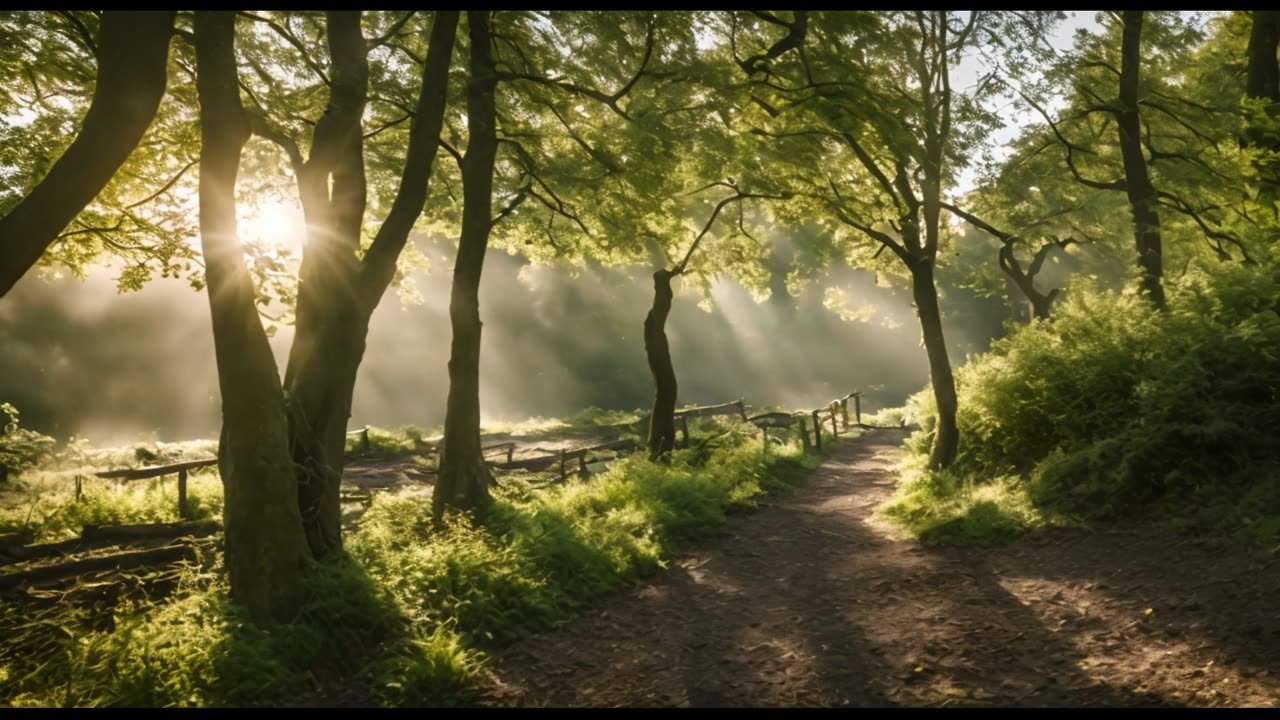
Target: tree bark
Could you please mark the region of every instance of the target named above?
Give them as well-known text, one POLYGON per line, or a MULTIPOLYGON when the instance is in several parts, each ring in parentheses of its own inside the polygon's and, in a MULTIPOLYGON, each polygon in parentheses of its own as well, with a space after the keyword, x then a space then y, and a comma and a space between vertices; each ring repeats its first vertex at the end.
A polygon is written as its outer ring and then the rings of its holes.
POLYGON ((930 368, 931 381, 938 413, 935 437, 929 464, 930 469, 946 468, 954 462, 958 447, 958 428, 956 419, 958 403, 955 383, 946 348, 932 262, 928 260, 917 260, 911 267, 913 296, 920 322, 924 344, 930 368))
POLYGON ((434 22, 398 192, 362 263, 353 254, 359 244, 366 198, 360 117, 367 95, 367 52, 360 32, 359 13, 330 13, 330 56, 336 73, 323 127, 317 127, 311 157, 299 174, 299 189, 309 230, 297 310, 298 323, 286 373, 291 454, 298 481, 298 498, 310 549, 319 558, 342 550, 340 489, 345 457, 345 436, 359 366, 364 353, 371 315, 394 278, 396 263, 424 206, 443 124, 449 70, 459 14, 455 11, 438 11, 434 22))
POLYGON ((1280 62, 1277 57, 1277 49, 1280 44, 1280 11, 1253 10, 1252 15, 1252 27, 1247 52, 1246 94, 1253 98, 1263 98, 1273 102, 1280 102, 1280 62))
POLYGON ((93 97, 77 137, 33 190, 0 221, 0 298, 39 260, 60 233, 101 191, 132 152, 154 118, 166 88, 168 47, 173 31, 175 11, 107 11, 103 13, 97 51, 98 71, 93 97))
POLYGON ((240 104, 234 52, 235 13, 198 11, 195 15, 201 134, 199 188, 200 224, 222 404, 223 422, 218 464, 224 488, 224 518, 226 557, 233 599, 245 607, 253 621, 261 624, 292 619, 303 598, 303 573, 309 554, 302 528, 288 440, 283 393, 274 358, 257 313, 254 289, 236 233, 235 185, 242 148, 248 137, 247 119, 240 104))
POLYGON ((651 461, 675 448, 676 434, 674 413, 677 399, 677 380, 672 363, 665 325, 672 306, 673 296, 671 280, 675 273, 664 269, 660 269, 654 273, 654 303, 645 320, 643 336, 647 359, 655 384, 655 396, 647 442, 651 461))
MULTIPOLYGON (((1277 58, 1277 49, 1280 44, 1280 11, 1253 10, 1252 15, 1252 26, 1247 51, 1246 95, 1251 98, 1268 100, 1267 117, 1273 121, 1280 110, 1277 106, 1280 101, 1280 62, 1277 58)), ((1280 142, 1273 134, 1269 137, 1265 129, 1247 125, 1242 140, 1242 144, 1262 147, 1273 152, 1280 149, 1280 142)), ((1264 162, 1255 161, 1255 166, 1261 173, 1266 184, 1271 185, 1275 183, 1274 171, 1270 171, 1264 162)))
POLYGON ((449 364, 450 388, 448 396, 444 436, 440 451, 438 480, 433 495, 433 516, 438 523, 447 506, 468 510, 482 510, 489 500, 490 473, 481 453, 480 432, 479 367, 482 324, 480 318, 478 292, 491 224, 493 175, 497 147, 495 91, 497 78, 491 54, 488 11, 467 11, 470 41, 470 73, 467 106, 468 145, 462 164, 464 206, 458 253, 456 259, 451 293, 450 314, 453 336, 449 364))
POLYGON ((1141 140, 1138 96, 1141 54, 1141 39, 1144 11, 1123 11, 1122 57, 1117 120, 1125 179, 1125 187, 1134 222, 1135 243, 1142 275, 1142 286, 1150 301, 1160 310, 1166 305, 1162 279, 1163 271, 1161 230, 1159 217, 1156 211, 1157 196, 1149 177, 1141 140))

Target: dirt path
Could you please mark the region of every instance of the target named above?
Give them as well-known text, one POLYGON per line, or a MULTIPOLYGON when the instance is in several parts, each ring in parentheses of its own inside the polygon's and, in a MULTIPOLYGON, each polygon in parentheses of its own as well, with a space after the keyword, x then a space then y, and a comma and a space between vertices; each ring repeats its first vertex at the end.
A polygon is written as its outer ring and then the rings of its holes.
POLYGON ((498 653, 492 664, 493 684, 481 701, 494 705, 679 706, 1006 705, 1031 706, 1280 706, 1280 564, 1272 554, 1237 548, 1212 552, 1156 526, 1057 530, 998 549, 930 548, 898 539, 872 512, 891 492, 898 434, 876 433, 842 447, 798 489, 769 498, 760 511, 732 517, 721 533, 672 566, 557 630, 528 637, 498 653))

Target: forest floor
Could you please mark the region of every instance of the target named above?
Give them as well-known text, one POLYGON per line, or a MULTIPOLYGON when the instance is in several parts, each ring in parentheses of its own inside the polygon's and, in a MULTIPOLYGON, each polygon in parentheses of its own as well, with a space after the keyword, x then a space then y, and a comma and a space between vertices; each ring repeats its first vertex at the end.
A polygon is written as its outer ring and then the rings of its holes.
POLYGON ((900 433, 874 432, 838 445, 828 460, 793 489, 764 498, 759 511, 732 515, 720 533, 663 570, 553 631, 532 635, 492 654, 490 683, 477 702, 502 706, 1247 706, 1280 707, 1280 559, 1264 550, 1239 546, 1212 548, 1156 523, 1115 523, 1046 531, 999 547, 927 547, 907 538, 874 512, 893 493, 900 433))

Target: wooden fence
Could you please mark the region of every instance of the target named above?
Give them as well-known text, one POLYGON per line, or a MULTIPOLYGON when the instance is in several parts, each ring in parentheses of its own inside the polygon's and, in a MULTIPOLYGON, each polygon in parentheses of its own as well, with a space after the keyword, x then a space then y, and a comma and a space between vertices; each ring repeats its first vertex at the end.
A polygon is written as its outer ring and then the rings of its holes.
MULTIPOLYGON (((187 498, 187 490, 188 472, 192 470, 215 465, 218 461, 214 458, 179 463, 161 466, 105 471, 94 474, 99 478, 124 481, 154 478, 176 473, 178 478, 178 505, 179 517, 184 520, 191 518, 187 498)), ((82 492, 82 477, 76 475, 76 499, 79 500, 82 492)))
MULTIPOLYGON (((788 430, 797 426, 805 449, 822 449, 822 427, 829 419, 832 435, 837 439, 842 430, 847 432, 850 427, 873 428, 861 421, 861 393, 855 391, 810 411, 786 412, 768 412, 749 417, 745 399, 714 405, 689 407, 676 411, 675 416, 680 425, 681 444, 686 447, 689 442, 688 419, 693 418, 735 415, 761 430, 763 447, 767 453, 771 430, 788 430), (853 414, 854 422, 850 423, 849 400, 854 403, 853 414), (812 442, 808 421, 812 419, 812 442)), ((623 439, 584 447, 551 449, 535 447, 533 451, 543 453, 535 457, 514 459, 517 443, 507 441, 481 447, 482 454, 490 454, 494 451, 505 451, 505 462, 493 463, 500 469, 523 469, 536 472, 558 466, 561 481, 566 480, 571 470, 582 476, 588 475, 588 458, 593 454, 611 451, 622 452, 633 450, 640 444, 635 439, 623 439)), ((211 458, 159 466, 98 472, 95 477, 123 481, 154 478, 176 473, 178 478, 178 515, 185 520, 190 517, 187 495, 188 471, 214 465, 218 460, 211 458)), ((369 426, 346 433, 360 436, 359 450, 370 451, 369 426)), ((76 476, 76 499, 80 497, 82 490, 82 476, 76 476)), ((424 447, 427 452, 438 454, 438 443, 424 447)))

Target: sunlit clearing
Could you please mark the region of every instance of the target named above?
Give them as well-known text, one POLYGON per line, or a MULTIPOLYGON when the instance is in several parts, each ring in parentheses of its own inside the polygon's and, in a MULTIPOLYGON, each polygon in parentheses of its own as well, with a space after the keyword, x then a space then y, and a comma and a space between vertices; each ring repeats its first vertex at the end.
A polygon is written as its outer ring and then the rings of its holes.
POLYGON ((284 248, 302 248, 305 231, 305 222, 301 209, 292 203, 274 199, 270 199, 257 206, 241 204, 238 230, 243 241, 284 248))

